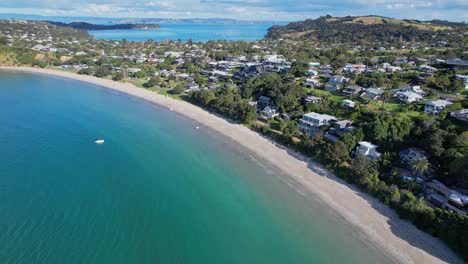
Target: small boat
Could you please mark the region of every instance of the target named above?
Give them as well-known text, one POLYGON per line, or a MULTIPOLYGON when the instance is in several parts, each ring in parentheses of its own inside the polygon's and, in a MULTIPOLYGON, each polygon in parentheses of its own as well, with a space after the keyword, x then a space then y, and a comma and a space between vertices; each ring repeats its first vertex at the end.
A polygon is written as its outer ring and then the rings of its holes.
POLYGON ((196 126, 195 129, 198 130, 199 128, 199 126, 196 126))
POLYGON ((98 139, 94 141, 96 144, 103 144, 105 142, 104 139, 98 139))

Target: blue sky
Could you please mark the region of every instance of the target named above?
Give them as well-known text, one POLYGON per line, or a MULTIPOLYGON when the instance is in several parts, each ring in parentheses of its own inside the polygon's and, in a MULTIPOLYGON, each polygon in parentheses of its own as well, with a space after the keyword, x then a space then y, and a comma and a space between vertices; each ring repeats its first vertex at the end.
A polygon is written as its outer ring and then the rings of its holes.
POLYGON ((280 20, 289 21, 302 20, 308 18, 314 18, 328 14, 335 16, 358 15, 366 15, 370 14, 401 18, 410 18, 426 20, 433 19, 441 19, 453 21, 468 21, 468 0, 376 0, 372 1, 360 0, 242 0, 118 0, 1 0, 0 7, 0 13, 10 13, 31 14, 51 16, 85 16, 108 17, 135 17, 139 18, 146 17, 169 18, 228 18, 250 20, 280 20))

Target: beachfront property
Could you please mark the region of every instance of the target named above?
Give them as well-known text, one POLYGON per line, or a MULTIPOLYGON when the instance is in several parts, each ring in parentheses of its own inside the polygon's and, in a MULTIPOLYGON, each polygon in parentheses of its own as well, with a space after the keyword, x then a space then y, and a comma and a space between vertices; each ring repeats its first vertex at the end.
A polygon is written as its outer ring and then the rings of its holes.
POLYGON ((309 112, 311 113, 304 114, 302 118, 300 120, 299 118, 299 123, 298 123, 301 131, 305 134, 309 136, 312 136, 321 129, 319 128, 323 126, 328 126, 334 121, 338 121, 338 118, 335 117, 330 115, 325 114, 321 114, 313 112, 309 112))
POLYGON ((268 105, 261 111, 261 115, 260 116, 262 119, 269 120, 277 116, 279 116, 279 112, 277 108, 273 106, 268 105))
POLYGON ((446 186, 438 181, 434 180, 425 184, 423 189, 425 196, 426 203, 433 207, 438 207, 444 209, 466 214, 468 211, 468 196, 462 194, 446 186))
POLYGON ((443 100, 439 99, 439 100, 427 102, 425 105, 424 110, 425 113, 429 115, 437 115, 441 113, 446 107, 453 104, 452 102, 445 100, 443 100))
POLYGON ((378 159, 381 155, 381 153, 376 150, 379 146, 378 146, 366 141, 362 141, 358 143, 358 146, 355 152, 355 155, 363 155, 367 157, 372 160, 374 160, 378 159))
POLYGON ((357 128, 352 125, 353 124, 351 120, 339 120, 341 121, 334 122, 332 127, 325 133, 324 137, 334 142, 338 141, 341 137, 342 138, 344 134, 351 132, 355 129, 357 128))

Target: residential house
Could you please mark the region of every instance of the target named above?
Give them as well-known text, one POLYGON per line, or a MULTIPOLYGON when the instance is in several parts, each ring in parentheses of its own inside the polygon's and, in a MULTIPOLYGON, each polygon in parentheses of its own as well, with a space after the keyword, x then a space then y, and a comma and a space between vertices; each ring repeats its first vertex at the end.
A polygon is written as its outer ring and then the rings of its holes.
POLYGON ((433 181, 426 183, 423 189, 425 196, 426 201, 435 206, 444 209, 466 214, 468 211, 468 197, 446 186, 440 182, 435 180, 431 180, 433 181))
POLYGON ((359 145, 356 150, 355 153, 357 155, 363 155, 367 157, 372 160, 374 160, 378 159, 381 155, 381 153, 379 153, 376 149, 380 146, 378 146, 366 141, 362 141, 358 143, 359 145))
POLYGON ((194 82, 190 82, 192 83, 188 83, 184 85, 184 88, 187 90, 192 91, 199 90, 200 88, 199 84, 198 84, 194 82))
POLYGON ((315 87, 319 84, 319 80, 318 79, 308 78, 304 81, 304 84, 308 86, 315 87))
POLYGON ((425 105, 424 111, 426 114, 433 115, 437 115, 441 113, 446 107, 453 104, 452 102, 445 100, 440 100, 439 98, 439 100, 427 102, 425 105))
POLYGON ((361 97, 367 99, 374 100, 378 100, 384 92, 384 90, 380 88, 367 88, 364 93, 361 94, 361 97))
POLYGON ((356 103, 350 100, 346 99, 342 101, 343 105, 348 107, 353 108, 356 106, 356 103))
POLYGON ((324 137, 334 142, 338 141, 340 137, 341 138, 342 138, 344 134, 348 133, 353 131, 356 127, 352 126, 352 121, 348 120, 342 120, 340 121, 334 122, 332 127, 325 133, 324 137))
POLYGON ((311 113, 304 114, 302 118, 300 119, 299 120, 299 126, 302 132, 309 136, 313 136, 322 126, 329 126, 331 122, 336 121, 338 121, 338 118, 329 115, 316 113, 314 112, 309 112, 311 113))
POLYGON ((360 64, 347 64, 343 69, 345 72, 350 73, 354 73, 359 74, 365 71, 366 69, 366 65, 360 64))
POLYGON ((457 119, 461 121, 468 122, 468 109, 464 109, 460 110, 454 111, 450 113, 450 116, 457 119))
POLYGON ((455 59, 450 59, 446 60, 445 64, 454 68, 461 69, 463 69, 468 68, 468 60, 464 60, 457 58, 455 59))
POLYGON ((347 78, 343 76, 339 75, 334 75, 336 76, 332 76, 329 80, 329 85, 333 87, 339 87, 337 86, 341 85, 345 84, 349 82, 349 78, 347 78))
POLYGON ((410 103, 417 102, 423 99, 423 97, 417 93, 410 91, 399 92, 401 91, 394 93, 394 97, 398 98, 401 101, 406 103, 410 103))
POLYGON ((139 68, 129 68, 128 67, 127 72, 129 75, 134 75, 136 73, 141 71, 141 69, 139 68))
POLYGON ((317 103, 321 101, 322 99, 322 98, 314 96, 308 96, 304 99, 305 103, 317 103))
POLYGON ((342 94, 348 97, 351 97, 358 94, 362 91, 363 88, 359 86, 347 86, 342 90, 342 94))
POLYGON ((419 159, 424 159, 428 160, 429 158, 429 156, 425 151, 418 148, 408 148, 399 152, 400 159, 402 163, 408 166, 412 166, 410 165, 415 161, 419 159))
POLYGON ((276 107, 268 105, 268 106, 265 107, 261 113, 261 118, 268 120, 273 118, 279 115, 278 110, 277 111, 276 107))

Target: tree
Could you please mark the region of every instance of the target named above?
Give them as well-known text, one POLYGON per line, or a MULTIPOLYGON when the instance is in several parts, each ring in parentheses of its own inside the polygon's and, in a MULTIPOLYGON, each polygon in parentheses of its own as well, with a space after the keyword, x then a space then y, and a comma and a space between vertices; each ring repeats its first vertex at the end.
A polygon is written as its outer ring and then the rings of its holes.
POLYGON ((122 80, 124 76, 122 72, 118 72, 113 75, 112 80, 117 81, 118 81, 122 80))
POLYGON ((178 84, 180 85, 176 85, 173 89, 172 92, 175 94, 180 94, 184 92, 185 90, 185 89, 182 85, 178 84))
POLYGON ((153 87, 157 85, 159 85, 160 81, 160 78, 158 77, 151 77, 145 85, 147 87, 153 87))
POLYGON ((306 63, 302 62, 293 62, 289 71, 289 73, 296 77, 299 77, 306 76, 308 72, 308 66, 306 63))
POLYGON ((334 164, 335 167, 342 163, 343 162, 349 159, 349 154, 347 146, 341 141, 336 141, 336 142, 329 144, 326 145, 324 156, 327 160, 334 164))
POLYGON ((381 96, 382 105, 382 109, 385 109, 385 104, 391 97, 391 95, 388 89, 386 89, 381 96))
POLYGON ((411 167, 420 177, 429 169, 429 164, 428 160, 423 158, 420 158, 412 162, 411 167))
POLYGON ((94 73, 95 76, 98 77, 102 78, 103 77, 110 75, 111 73, 108 67, 106 66, 99 66, 101 67, 97 67, 94 73))

